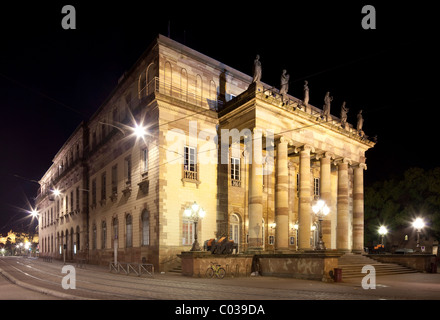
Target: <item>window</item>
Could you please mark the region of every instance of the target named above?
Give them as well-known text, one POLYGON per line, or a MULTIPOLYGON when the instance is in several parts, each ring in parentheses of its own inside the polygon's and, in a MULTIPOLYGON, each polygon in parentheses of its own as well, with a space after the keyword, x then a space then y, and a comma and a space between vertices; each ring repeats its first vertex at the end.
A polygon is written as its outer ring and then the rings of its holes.
POLYGON ((314 178, 314 196, 318 196, 319 198, 320 194, 320 179, 318 178, 314 178))
POLYGON ((118 239, 118 219, 116 218, 115 217, 112 221, 113 233, 113 237, 114 239, 118 239))
POLYGON ((150 228, 149 213, 145 208, 142 212, 142 245, 144 245, 145 246, 150 244, 150 228))
POLYGON ((194 221, 187 220, 183 220, 182 227, 182 245, 192 245, 192 244, 194 241, 194 225, 195 227, 194 221))
POLYGON ((77 226, 76 231, 76 241, 77 249, 79 252, 80 248, 80 228, 81 227, 77 226))
POLYGON ((131 185, 131 156, 129 156, 125 158, 124 165, 124 176, 127 187, 131 185))
POLYGON ((232 186, 236 186, 239 187, 240 185, 240 158, 231 158, 231 180, 232 186))
POLYGON ((142 164, 142 168, 141 172, 143 173, 148 172, 148 165, 149 167, 148 158, 148 148, 144 148, 142 151, 142 160, 141 158, 142 164))
POLYGON ((187 180, 198 180, 197 165, 196 148, 192 147, 185 146, 184 149, 184 174, 183 178, 187 180))
POLYGON ((185 170, 195 172, 196 170, 196 148, 192 147, 185 146, 184 153, 184 168, 185 170))
POLYGON ((97 138, 96 131, 97 130, 93 131, 92 136, 92 147, 93 149, 96 148, 97 142, 97 138))
POLYGON ((112 194, 117 194, 117 165, 114 165, 112 168, 112 194))
POLYGON ((95 224, 93 225, 92 242, 92 249, 96 249, 97 247, 97 229, 95 224))
POLYGON ((76 209, 79 213, 80 205, 80 198, 79 200, 80 195, 79 191, 79 187, 77 187, 76 190, 76 209))
POLYGON ((229 239, 234 241, 234 243, 240 244, 240 222, 239 218, 237 214, 233 214, 230 216, 229 225, 229 239))
POLYGON ((96 179, 93 179, 92 182, 92 206, 96 206, 97 200, 97 188, 96 179))
POLYGON ((126 217, 126 247, 132 247, 132 217, 129 213, 126 217))
POLYGON ((106 136, 106 125, 105 120, 104 118, 103 123, 101 123, 101 141, 103 141, 106 136))
POLYGON ((70 211, 73 211, 74 209, 74 193, 75 192, 71 191, 70 206, 70 211))
POLYGON ((101 248, 104 249, 106 248, 106 241, 107 235, 106 222, 104 221, 102 221, 102 226, 101 243, 101 248))
POLYGON ((104 172, 103 174, 102 172, 101 179, 101 200, 105 200, 106 198, 106 172, 104 172))

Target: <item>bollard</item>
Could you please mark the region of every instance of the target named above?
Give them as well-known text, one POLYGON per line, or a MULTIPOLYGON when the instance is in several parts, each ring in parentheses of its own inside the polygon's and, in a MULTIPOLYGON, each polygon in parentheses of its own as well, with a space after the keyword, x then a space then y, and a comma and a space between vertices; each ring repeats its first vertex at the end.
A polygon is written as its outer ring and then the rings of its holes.
POLYGON ((334 282, 341 282, 342 280, 342 269, 340 268, 334 268, 334 282))

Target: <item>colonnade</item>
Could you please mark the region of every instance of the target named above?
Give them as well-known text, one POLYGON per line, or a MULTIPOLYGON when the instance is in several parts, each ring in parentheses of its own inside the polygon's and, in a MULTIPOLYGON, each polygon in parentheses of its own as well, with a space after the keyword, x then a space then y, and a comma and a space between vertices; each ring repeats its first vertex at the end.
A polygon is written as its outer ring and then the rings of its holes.
MULTIPOLYGON (((336 205, 331 207, 336 208, 336 228, 331 226, 331 222, 329 218, 322 220, 322 229, 323 239, 327 247, 330 246, 332 229, 336 231, 336 249, 344 251, 362 252, 364 239, 364 201, 363 172, 366 167, 365 163, 354 163, 349 159, 340 157, 330 152, 316 152, 313 146, 305 144, 300 147, 295 147, 294 150, 299 156, 298 209, 298 250, 311 250, 312 207, 313 203, 312 194, 311 157, 320 162, 320 198, 328 204, 336 200, 336 205), (337 168, 337 198, 332 200, 331 179, 331 172, 332 162, 337 168), (352 202, 349 198, 350 180, 349 167, 353 167, 352 202), (349 216, 352 211, 352 220, 349 216), (349 209, 352 203, 352 210, 349 209), (352 239, 352 243, 348 242, 352 239)), ((289 178, 288 159, 289 142, 287 138, 281 137, 276 142, 275 171, 275 249, 281 251, 289 249, 289 178)), ((262 137, 258 130, 254 130, 253 149, 250 166, 249 187, 249 241, 248 250, 253 251, 263 250, 263 244, 261 232, 261 225, 263 214, 263 195, 262 176, 263 172, 262 159, 262 137)))

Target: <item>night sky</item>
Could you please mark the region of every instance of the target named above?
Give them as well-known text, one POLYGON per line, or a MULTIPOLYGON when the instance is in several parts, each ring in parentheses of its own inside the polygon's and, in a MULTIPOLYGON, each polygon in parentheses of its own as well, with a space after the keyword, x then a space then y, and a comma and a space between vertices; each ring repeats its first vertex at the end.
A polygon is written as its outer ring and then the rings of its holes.
POLYGON ((251 76, 254 56, 260 54, 263 70, 262 82, 278 87, 282 70, 286 68, 290 76, 289 94, 302 99, 304 79, 309 82, 311 104, 321 108, 326 90, 334 97, 331 113, 339 117, 341 103, 345 100, 349 109, 348 121, 355 126, 358 110, 363 109, 365 134, 378 137, 376 147, 366 153, 368 170, 364 173, 366 185, 394 174, 401 174, 406 168, 417 166, 428 169, 439 165, 437 152, 439 111, 438 98, 431 98, 436 94, 438 50, 434 48, 439 39, 434 30, 433 7, 420 1, 411 3, 382 1, 328 1, 324 4, 316 1, 254 2, 187 2, 177 7, 172 1, 160 6, 151 1, 134 2, 124 1, 117 5, 113 2, 38 2, 0 5, 0 105, 1 109, 0 144, 0 233, 13 228, 29 228, 31 220, 23 210, 34 204, 39 180, 50 166, 53 157, 82 120, 87 120, 107 98, 122 74, 131 67, 158 34, 169 35, 173 39, 251 76), (63 30, 61 8, 68 3, 76 8, 76 30, 63 30), (361 25, 363 6, 369 4, 376 8, 376 30, 364 30, 361 25))

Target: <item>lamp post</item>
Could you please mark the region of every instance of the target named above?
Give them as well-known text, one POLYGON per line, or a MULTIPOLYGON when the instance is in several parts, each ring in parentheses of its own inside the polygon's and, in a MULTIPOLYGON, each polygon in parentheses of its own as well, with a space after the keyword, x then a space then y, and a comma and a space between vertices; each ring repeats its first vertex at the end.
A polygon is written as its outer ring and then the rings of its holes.
POLYGON ((203 208, 201 208, 194 200, 194 202, 191 206, 187 207, 184 211, 184 215, 188 218, 190 218, 194 223, 194 229, 195 227, 194 236, 194 241, 192 247, 190 251, 201 251, 198 241, 197 229, 197 225, 200 218, 203 218, 206 214, 206 213, 203 208))
POLYGON ((326 204, 324 200, 319 200, 312 206, 312 210, 317 217, 318 217, 319 225, 319 241, 316 250, 326 250, 324 242, 322 238, 322 222, 323 218, 329 214, 330 210, 328 206, 326 204))
POLYGON ((384 226, 380 226, 379 230, 378 231, 378 232, 381 237, 381 244, 384 249, 384 237, 387 233, 388 231, 386 227, 384 226))
POLYGON ((420 252, 420 234, 421 230, 424 226, 425 224, 423 220, 424 219, 418 218, 417 217, 413 223, 413 227, 416 229, 417 233, 417 240, 416 251, 419 252, 420 252))

